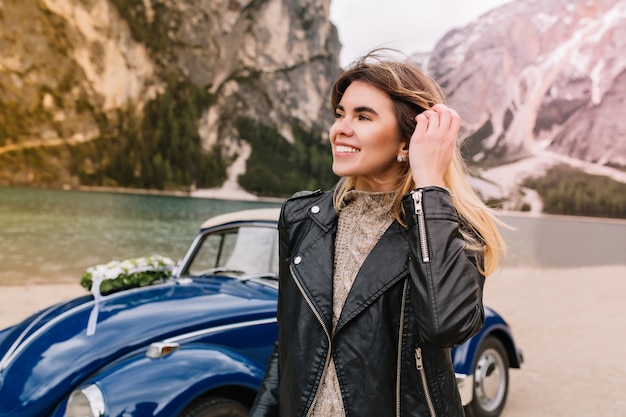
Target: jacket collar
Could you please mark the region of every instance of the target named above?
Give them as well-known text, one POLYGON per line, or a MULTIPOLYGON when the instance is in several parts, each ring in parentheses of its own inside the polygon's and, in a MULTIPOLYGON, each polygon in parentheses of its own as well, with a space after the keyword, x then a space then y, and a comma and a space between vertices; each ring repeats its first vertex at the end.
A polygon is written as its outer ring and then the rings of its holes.
POLYGON ((289 212, 294 216, 296 224, 308 217, 315 226, 304 230, 296 227, 302 235, 295 237, 301 244, 293 249, 291 264, 294 277, 301 284, 302 290, 313 308, 319 316, 328 332, 331 332, 332 324, 333 264, 334 248, 337 214, 333 203, 332 192, 318 193, 290 202, 289 212))
POLYGON ((324 233, 328 233, 335 230, 338 215, 333 203, 333 190, 320 194, 320 197, 311 201, 308 206, 307 213, 310 218, 321 228, 324 233))
POLYGON ((366 258, 356 277, 346 300, 336 327, 335 332, 339 331, 347 322, 365 309, 387 290, 407 274, 409 251, 406 231, 395 219, 366 258))
MULTIPOLYGON (((337 220, 338 216, 333 204, 332 191, 303 199, 299 208, 319 227, 307 231, 306 242, 300 253, 293 255, 301 255, 303 260, 302 264, 293 266, 304 291, 329 331, 332 327, 333 273, 334 246, 337 220)), ((408 269, 409 250, 406 231, 398 222, 394 220, 367 257, 357 275, 347 298, 336 328, 336 332, 351 319, 366 308, 388 289, 403 277, 408 269)))

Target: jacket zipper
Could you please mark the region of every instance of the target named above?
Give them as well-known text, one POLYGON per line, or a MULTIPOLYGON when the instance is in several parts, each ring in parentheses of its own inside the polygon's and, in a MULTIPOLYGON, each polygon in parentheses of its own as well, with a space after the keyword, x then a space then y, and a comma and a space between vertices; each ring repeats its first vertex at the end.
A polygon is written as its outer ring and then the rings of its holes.
POLYGON ((429 390, 422 358, 422 352, 420 347, 415 349, 416 367, 419 372, 421 379, 427 405, 431 416, 434 417, 436 416, 435 410, 429 390))
POLYGON ((421 253, 423 262, 427 263, 430 262, 426 229, 422 200, 423 194, 423 190, 419 189, 412 193, 412 197, 414 201, 415 207, 415 212, 417 216, 420 244, 421 253))
POLYGON ((401 359, 402 351, 403 329, 403 325, 405 313, 406 299, 407 297, 408 279, 404 283, 403 294, 401 304, 400 323, 399 325, 398 338, 397 365, 396 388, 396 416, 401 417, 401 409, 400 411, 401 403, 400 393, 401 383, 401 359))
POLYGON ((318 398, 322 383, 324 379, 327 372, 332 350, 330 334, 325 326, 323 321, 321 317, 304 291, 299 280, 295 276, 292 265, 289 265, 290 273, 302 295, 322 327, 326 335, 329 345, 322 375, 319 383, 312 403, 307 412, 306 416, 309 417, 313 411, 318 398))

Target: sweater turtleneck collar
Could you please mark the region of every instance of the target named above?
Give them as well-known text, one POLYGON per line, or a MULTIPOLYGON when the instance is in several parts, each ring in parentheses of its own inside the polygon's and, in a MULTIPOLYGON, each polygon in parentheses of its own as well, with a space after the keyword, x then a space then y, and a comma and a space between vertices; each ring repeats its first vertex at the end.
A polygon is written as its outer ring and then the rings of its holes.
POLYGON ((353 189, 347 192, 344 199, 346 206, 351 206, 349 211, 356 215, 368 213, 376 217, 387 217, 388 214, 392 212, 392 208, 396 191, 383 191, 379 192, 375 191, 366 191, 353 189))

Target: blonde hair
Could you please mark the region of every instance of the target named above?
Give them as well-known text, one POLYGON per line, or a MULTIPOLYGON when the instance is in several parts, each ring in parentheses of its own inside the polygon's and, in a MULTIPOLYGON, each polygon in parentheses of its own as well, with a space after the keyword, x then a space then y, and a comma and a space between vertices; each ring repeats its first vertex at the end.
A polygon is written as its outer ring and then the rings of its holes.
MULTIPOLYGON (((331 91, 331 107, 335 110, 349 85, 355 81, 365 82, 388 94, 394 105, 400 138, 408 143, 416 125, 415 116, 439 103, 445 103, 445 96, 437 83, 416 66, 406 62, 383 59, 380 54, 385 50, 378 49, 373 51, 356 61, 338 76, 331 91)), ((500 255, 505 253, 505 244, 496 225, 505 225, 496 216, 493 210, 486 206, 474 191, 467 180, 467 168, 457 145, 451 163, 444 176, 444 181, 453 197, 452 201, 464 227, 460 228, 468 249, 482 254, 483 261, 479 268, 484 275, 488 275, 495 271, 498 265, 500 255)), ((394 215, 401 224, 406 225, 402 204, 402 197, 416 187, 409 164, 401 164, 402 170, 397 182, 393 205, 394 215)), ((335 208, 339 211, 345 207, 344 199, 347 192, 355 188, 356 177, 342 177, 335 190, 334 199, 335 208)))

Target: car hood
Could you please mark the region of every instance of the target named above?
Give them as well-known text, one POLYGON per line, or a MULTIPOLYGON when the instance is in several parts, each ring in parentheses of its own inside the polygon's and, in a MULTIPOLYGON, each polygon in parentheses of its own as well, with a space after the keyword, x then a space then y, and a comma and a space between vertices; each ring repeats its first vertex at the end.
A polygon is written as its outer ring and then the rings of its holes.
POLYGON ((0 341, 0 416, 17 416, 44 415, 44 406, 50 407, 67 394, 88 375, 115 358, 155 341, 211 326, 275 316, 277 289, 253 282, 221 277, 210 277, 199 279, 179 279, 156 285, 119 292, 102 298, 97 304, 91 296, 81 297, 49 308, 32 316, 3 334, 4 338, 0 341), (97 323, 94 335, 87 335, 87 322, 97 307, 97 323), (32 407, 39 409, 28 413, 22 411, 32 407))

